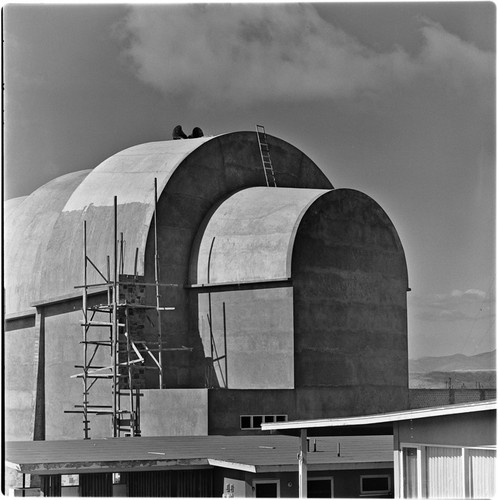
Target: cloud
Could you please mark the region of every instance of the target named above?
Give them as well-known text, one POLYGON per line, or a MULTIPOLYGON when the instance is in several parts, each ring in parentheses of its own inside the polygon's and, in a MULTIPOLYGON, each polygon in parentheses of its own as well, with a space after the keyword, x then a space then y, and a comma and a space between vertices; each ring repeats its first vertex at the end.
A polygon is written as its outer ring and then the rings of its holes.
POLYGON ((487 294, 484 291, 476 289, 470 289, 466 291, 457 290, 453 290, 450 295, 450 297, 456 297, 465 299, 470 300, 481 300, 485 299, 487 294))
POLYGON ((469 289, 465 291, 455 289, 448 293, 430 295, 426 297, 417 296, 413 297, 413 305, 417 309, 416 316, 420 319, 427 321, 456 321, 465 320, 472 321, 495 317, 494 306, 494 297, 491 295, 479 289, 469 289))
POLYGON ((114 31, 123 45, 123 56, 139 79, 169 96, 181 95, 224 102, 250 102, 255 100, 327 98, 352 97, 384 91, 415 78, 430 78, 461 89, 471 82, 492 81, 493 57, 447 32, 439 25, 425 21, 421 29, 425 43, 417 56, 410 56, 400 47, 384 53, 373 50, 319 16, 313 6, 304 4, 194 5, 184 6, 132 6, 114 31))

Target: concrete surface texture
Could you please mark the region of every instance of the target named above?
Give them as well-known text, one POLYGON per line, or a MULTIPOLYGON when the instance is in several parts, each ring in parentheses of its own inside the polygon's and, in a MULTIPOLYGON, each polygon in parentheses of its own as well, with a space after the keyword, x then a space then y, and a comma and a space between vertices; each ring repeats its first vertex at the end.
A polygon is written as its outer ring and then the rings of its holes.
MULTIPOLYGON (((42 271, 50 259, 56 262, 57 254, 49 255, 49 246, 53 231, 62 210, 74 190, 90 172, 89 170, 72 173, 57 178, 41 187, 5 213, 5 226, 4 231, 5 243, 4 247, 5 255, 5 309, 7 314, 27 310, 31 307, 32 302, 39 298, 39 292, 42 287, 42 271)), ((58 243, 59 248, 74 245, 71 241, 61 240, 58 243)), ((81 238, 77 238, 77 242, 81 243, 81 238)))
POLYGON ((292 253, 295 235, 300 222, 309 205, 326 192, 325 190, 288 188, 256 187, 239 191, 222 203, 211 216, 203 233, 198 255, 197 276, 192 276, 192 281, 198 284, 239 283, 290 278, 292 253))
POLYGON ((403 388, 406 393, 401 399, 389 402, 391 409, 407 407, 408 397, 407 322, 406 297, 408 286, 407 268, 403 249, 393 224, 379 205, 365 194, 349 189, 335 189, 320 197, 308 210, 302 219, 296 237, 293 256, 293 274, 295 323, 296 379, 297 386, 362 387, 382 386, 403 388))
MULTIPOLYGON (((211 339, 216 347, 215 360, 226 354, 228 360, 215 363, 218 386, 234 389, 280 389, 329 387, 356 413, 405 408, 408 400, 406 297, 408 282, 404 252, 395 228, 381 207, 365 194, 349 189, 319 190, 288 188, 249 188, 236 193, 219 205, 210 215, 199 243, 197 275, 191 280, 202 286, 199 292, 199 327, 207 359, 212 357, 211 339), (289 279, 292 285, 287 290, 269 281, 289 279), (363 387, 370 387, 373 398, 364 396, 363 387), (259 286, 257 299, 254 289, 246 289, 248 284, 259 286), (222 291, 211 285, 224 284, 222 291)), ((308 400, 307 408, 330 408, 329 395, 300 393, 299 401, 308 400)), ((302 404, 283 406, 297 415, 302 404)))
POLYGON ((141 391, 143 395, 141 402, 141 433, 142 437, 153 436, 208 436, 208 389, 200 389, 145 389, 141 391))

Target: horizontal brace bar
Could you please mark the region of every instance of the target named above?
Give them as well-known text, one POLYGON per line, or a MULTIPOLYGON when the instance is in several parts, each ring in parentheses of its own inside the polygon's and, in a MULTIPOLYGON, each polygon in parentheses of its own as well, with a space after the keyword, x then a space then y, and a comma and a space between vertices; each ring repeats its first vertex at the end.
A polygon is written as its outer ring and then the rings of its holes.
MULTIPOLYGON (((99 326, 110 327, 114 326, 114 322, 94 321, 90 321, 86 323, 84 321, 80 321, 80 325, 83 326, 99 326)), ((122 323, 118 323, 117 326, 122 327, 126 325, 122 323)))
POLYGON ((82 414, 86 413, 97 414, 111 414, 113 413, 112 410, 108 412, 105 412, 97 410, 87 410, 86 412, 83 410, 64 410, 64 413, 82 414))
POLYGON ((109 341, 90 341, 86 340, 88 341, 81 341, 78 343, 83 344, 101 345, 104 346, 111 346, 111 342, 109 341))
MULTIPOLYGON (((100 366, 87 366, 88 369, 103 369, 108 367, 100 366)), ((85 366, 83 365, 74 365, 75 368, 85 368, 85 366)))
MULTIPOLYGON (((157 283, 145 282, 119 281, 115 283, 118 285, 142 286, 149 286, 172 287, 177 287, 182 285, 170 283, 157 283)), ((114 282, 110 281, 109 283, 99 283, 83 285, 77 285, 73 287, 79 289, 84 288, 99 287, 106 286, 104 287, 114 286, 114 282)))
POLYGON ((257 280, 238 282, 232 282, 210 283, 192 284, 184 286, 187 288, 196 289, 216 288, 223 287, 235 287, 261 285, 273 285, 271 284, 280 285, 278 284, 287 285, 292 284, 292 278, 286 277, 287 278, 275 279, 261 280, 257 280))
MULTIPOLYGON (((110 405, 92 405, 88 404, 87 407, 87 408, 91 407, 92 408, 112 408, 112 406, 110 405)), ((78 407, 84 408, 84 405, 74 405, 75 408, 80 408, 78 407)))

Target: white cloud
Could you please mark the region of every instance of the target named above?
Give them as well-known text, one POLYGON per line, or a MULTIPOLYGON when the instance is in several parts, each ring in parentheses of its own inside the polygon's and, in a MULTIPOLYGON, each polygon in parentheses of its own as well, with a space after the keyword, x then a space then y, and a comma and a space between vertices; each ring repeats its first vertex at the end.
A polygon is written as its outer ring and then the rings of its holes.
POLYGON ((417 309, 416 316, 421 319, 428 321, 446 321, 469 320, 474 321, 494 317, 494 297, 479 289, 469 289, 465 291, 455 289, 448 293, 430 295, 426 297, 412 297, 413 305, 417 309))
MULTIPOLYGON (((486 292, 476 289, 471 289, 463 291, 457 289, 452 291, 448 296, 453 297, 461 298, 469 300, 482 300, 486 298, 486 292)), ((442 300, 448 297, 444 295, 440 295, 442 300)))
POLYGON ((124 45, 123 53, 141 80, 168 95, 182 94, 197 97, 199 101, 205 98, 228 102, 232 100, 243 101, 324 97, 335 98, 388 90, 393 86, 420 77, 443 80, 444 84, 462 88, 470 83, 492 78, 492 56, 444 31, 441 26, 427 22, 421 29, 425 42, 418 56, 412 58, 401 47, 385 53, 377 52, 363 45, 353 37, 322 19, 311 5, 289 4, 213 5, 166 6, 133 6, 116 30, 124 45))

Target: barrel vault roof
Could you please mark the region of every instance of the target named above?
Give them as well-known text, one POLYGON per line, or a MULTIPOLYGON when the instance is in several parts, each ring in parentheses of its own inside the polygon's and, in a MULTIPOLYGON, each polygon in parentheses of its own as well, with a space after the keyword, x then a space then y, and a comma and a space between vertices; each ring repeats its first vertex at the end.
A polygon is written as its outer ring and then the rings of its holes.
MULTIPOLYGON (((83 283, 83 220, 87 227, 87 250, 93 261, 102 271, 106 270, 107 256, 112 258, 114 246, 114 196, 117 200, 118 231, 126 235, 125 269, 134 269, 135 249, 138 249, 137 272, 143 275, 146 242, 154 212, 154 179, 157 179, 159 198, 179 165, 196 150, 201 151, 204 144, 211 143, 219 156, 232 154, 230 148, 238 148, 241 141, 254 141, 255 132, 236 132, 219 136, 185 140, 154 142, 131 147, 112 156, 93 169, 64 175, 44 185, 23 200, 13 200, 7 214, 5 234, 5 277, 7 314, 30 310, 33 303, 47 301, 75 294, 75 286, 83 283)), ((331 185, 324 175, 314 166, 314 182, 327 187, 331 185)), ((304 155, 292 146, 274 137, 277 145, 282 145, 294 155, 304 155)), ((98 274, 88 276, 90 282, 98 281, 98 274)))

